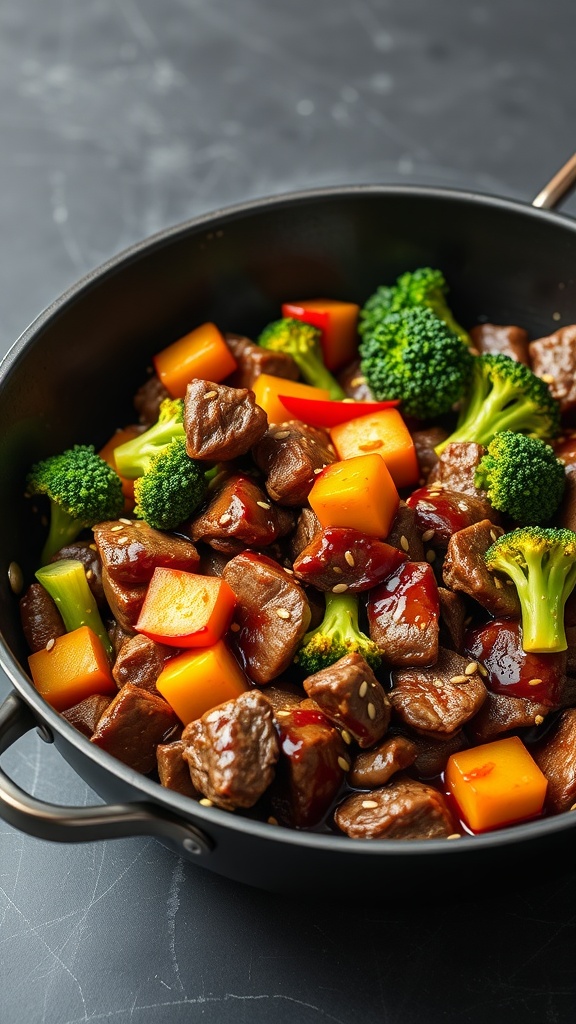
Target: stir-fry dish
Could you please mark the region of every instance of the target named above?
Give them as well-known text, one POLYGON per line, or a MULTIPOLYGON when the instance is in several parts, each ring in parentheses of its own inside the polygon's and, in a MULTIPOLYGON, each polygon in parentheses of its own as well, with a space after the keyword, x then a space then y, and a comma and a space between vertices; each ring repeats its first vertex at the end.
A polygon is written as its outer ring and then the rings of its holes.
POLYGON ((38 461, 30 470, 25 491, 45 525, 38 571, 19 602, 32 679, 42 697, 99 748, 190 799, 284 827, 325 831, 365 839, 453 839, 576 808, 576 527, 576 434, 569 427, 576 405, 576 325, 532 341, 522 327, 482 323, 465 331, 453 317, 442 272, 421 267, 378 289, 361 309, 352 302, 322 299, 287 302, 255 341, 205 322, 155 355, 153 373, 135 394, 135 424, 123 425, 101 450, 81 444, 38 461))

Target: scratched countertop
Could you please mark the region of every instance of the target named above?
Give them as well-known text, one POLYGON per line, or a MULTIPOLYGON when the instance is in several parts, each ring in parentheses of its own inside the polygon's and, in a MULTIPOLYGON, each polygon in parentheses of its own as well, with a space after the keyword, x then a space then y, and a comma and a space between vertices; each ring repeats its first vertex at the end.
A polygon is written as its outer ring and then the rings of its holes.
MULTIPOLYGON (((2 0, 0 18, 0 355, 53 297, 102 261, 152 232, 205 211, 252 197, 304 187, 353 182, 395 182, 448 185, 529 200, 576 147, 574 60, 576 9, 573 0, 491 0, 162 0, 2 0)), ((576 1012, 576 874, 571 864, 534 875, 507 895, 476 892, 474 878, 458 899, 443 891, 426 907, 410 899, 389 904, 384 893, 376 905, 370 892, 351 906, 345 899, 346 878, 330 903, 281 898, 229 882, 179 859, 157 840, 138 838, 107 843, 59 846, 26 837, 0 822, 0 1021, 4 1024, 78 1024, 93 1021, 140 1024, 204 1021, 210 1024, 495 1024, 569 1024, 576 1012)), ((50 801, 82 806, 96 797, 53 748, 31 732, 3 756, 3 767, 29 792, 50 801)), ((0 673, 0 698, 10 686, 0 673)))

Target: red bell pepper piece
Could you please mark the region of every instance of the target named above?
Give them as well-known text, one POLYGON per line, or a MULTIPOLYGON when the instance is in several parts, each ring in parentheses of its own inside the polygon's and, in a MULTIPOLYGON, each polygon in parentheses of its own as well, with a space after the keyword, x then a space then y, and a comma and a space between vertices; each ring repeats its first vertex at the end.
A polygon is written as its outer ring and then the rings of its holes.
POLYGON ((312 426, 329 428, 348 421, 394 407, 399 404, 399 400, 391 400, 380 402, 364 402, 352 401, 320 400, 304 398, 297 398, 280 394, 279 399, 291 416, 295 417, 305 423, 312 426))
POLYGON ((319 298, 287 303, 282 304, 282 316, 300 320, 320 329, 323 360, 329 371, 337 371, 353 361, 357 353, 357 324, 360 307, 354 303, 337 300, 319 298))

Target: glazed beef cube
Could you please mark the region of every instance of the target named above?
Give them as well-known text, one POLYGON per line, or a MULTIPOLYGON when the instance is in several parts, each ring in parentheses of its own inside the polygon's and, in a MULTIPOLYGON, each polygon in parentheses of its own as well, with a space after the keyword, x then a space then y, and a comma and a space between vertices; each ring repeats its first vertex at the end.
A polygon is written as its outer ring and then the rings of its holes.
POLYGON ((62 713, 64 718, 87 737, 91 737, 100 719, 111 703, 110 697, 98 694, 94 694, 62 713))
POLYGON ((194 379, 188 384, 184 404, 184 420, 187 454, 193 459, 212 462, 229 461, 246 453, 265 433, 267 426, 267 415, 256 403, 254 394, 251 390, 234 388, 204 380, 194 379))
POLYGON ((276 718, 280 733, 281 754, 278 766, 277 778, 271 793, 273 811, 283 823, 299 828, 313 827, 326 815, 342 784, 344 776, 350 765, 340 734, 322 712, 307 708, 296 708, 277 711, 276 718))
POLYGON ((439 426, 434 426, 429 428, 412 431, 412 437, 415 447, 422 476, 427 479, 438 462, 438 457, 435 451, 435 447, 442 443, 448 436, 448 432, 443 428, 439 426))
POLYGON ((487 698, 479 712, 469 723, 467 727, 467 733, 475 743, 484 743, 518 729, 541 725, 550 710, 548 706, 524 698, 489 692, 487 698))
POLYGON ((196 798, 200 795, 193 785, 188 764, 183 757, 185 747, 182 739, 166 744, 160 744, 157 748, 157 769, 161 785, 189 797, 196 798))
POLYGON ((152 693, 157 693, 156 682, 164 666, 165 659, 173 650, 142 635, 136 635, 127 639, 122 646, 113 667, 112 674, 119 688, 129 683, 133 684, 152 693))
POLYGON ((128 682, 119 692, 100 719, 90 741, 138 772, 149 774, 156 766, 156 749, 159 743, 167 743, 178 730, 180 725, 179 720, 167 703, 159 697, 128 682))
POLYGON ((351 592, 359 592, 370 589, 389 576, 407 559, 406 553, 389 544, 351 528, 329 527, 318 532, 293 563, 294 574, 303 582, 325 592, 333 591, 335 586, 344 587, 351 592))
POLYGON ((553 813, 560 813, 571 809, 576 801, 576 708, 570 708, 562 713, 554 730, 550 732, 542 744, 535 748, 531 748, 531 752, 538 766, 548 780, 546 804, 553 813))
POLYGON ((433 665, 438 658, 439 615, 438 589, 432 568, 427 562, 407 562, 399 568, 393 576, 370 593, 367 607, 370 638, 376 643, 387 662, 394 666, 417 665, 433 665))
POLYGON ((389 723, 391 710, 389 701, 384 690, 376 678, 372 670, 362 656, 355 652, 343 657, 328 667, 307 677, 302 684, 306 692, 317 704, 329 720, 345 730, 355 739, 361 748, 369 747, 379 740, 385 733, 389 723))
POLYGON ((252 807, 272 782, 279 753, 279 744, 271 707, 258 690, 250 690, 204 714, 201 718, 189 723, 182 734, 184 757, 188 763, 193 785, 217 806, 229 810, 252 807))
POLYGON ((105 607, 106 601, 102 584, 102 565, 95 544, 87 541, 77 541, 63 547, 51 558, 51 562, 69 559, 81 561, 84 566, 88 584, 99 608, 105 607))
POLYGON ((357 401, 375 401, 374 396, 366 380, 361 371, 360 360, 356 360, 347 366, 339 373, 337 378, 340 385, 344 391, 346 396, 357 401))
POLYGON ((417 752, 417 745, 410 739, 400 735, 394 735, 386 738, 373 749, 361 752, 355 756, 348 779, 351 785, 363 789, 384 786, 394 774, 409 767, 414 762, 417 752))
POLYGON ((252 454, 256 463, 266 477, 266 488, 270 498, 282 505, 300 507, 305 503, 319 471, 337 460, 328 435, 325 431, 294 420, 271 426, 253 449, 252 454))
POLYGON ((247 476, 236 474, 226 479, 213 497, 204 512, 193 520, 189 526, 190 534, 194 541, 202 540, 218 551, 233 555, 249 547, 265 547, 291 530, 293 525, 292 513, 273 505, 268 497, 256 483, 247 476))
POLYGON ((435 738, 415 735, 410 736, 416 747, 416 755, 412 768, 419 778, 426 780, 436 778, 445 770, 448 759, 452 754, 467 748, 469 744, 463 730, 444 740, 439 740, 435 738))
POLYGON ((139 388, 134 397, 134 405, 135 409, 138 414, 140 423, 147 427, 155 424, 158 420, 161 402, 171 396, 157 376, 153 375, 139 388))
POLYGON ((444 646, 459 653, 463 652, 465 632, 466 607, 461 595, 443 587, 438 587, 438 593, 440 608, 440 640, 444 646))
POLYGON ((418 527, 415 512, 404 501, 400 501, 397 513, 392 524, 391 530, 386 538, 386 543, 404 552, 410 561, 423 561, 425 557, 424 547, 420 531, 418 527))
POLYGON ((109 521, 101 523, 94 527, 94 538, 101 559, 103 571, 115 582, 132 587, 139 584, 148 583, 157 567, 178 569, 194 573, 198 570, 199 557, 195 547, 190 541, 152 528, 143 521, 122 519, 117 521, 109 521))
POLYGON ((450 539, 443 567, 443 578, 446 586, 456 591, 460 591, 472 597, 492 614, 517 618, 520 614, 520 604, 515 585, 508 585, 506 575, 498 576, 489 572, 484 557, 487 550, 504 531, 487 519, 456 532, 450 539))
POLYGON ((529 352, 533 372, 547 383, 553 396, 559 402, 562 414, 571 410, 576 406, 576 325, 571 325, 560 329, 550 335, 531 342, 529 346, 529 352))
POLYGON ((146 593, 148 584, 131 585, 119 583, 112 579, 104 567, 102 573, 102 583, 107 602, 114 618, 121 629, 132 635, 140 614, 146 593))
POLYGON ((351 838, 366 839, 428 839, 443 838, 456 833, 456 825, 444 796, 437 790, 412 778, 402 777, 368 794, 359 793, 347 798, 336 810, 335 821, 338 827, 351 838))
POLYGON ((284 681, 281 686, 268 685, 261 693, 270 705, 274 713, 282 711, 300 706, 305 699, 305 694, 302 689, 293 684, 284 684, 284 681))
POLYGON ((453 652, 440 648, 437 664, 430 668, 401 669, 393 673, 393 688, 388 695, 396 716, 403 724, 412 728, 418 733, 434 738, 444 739, 454 734, 479 711, 486 697, 487 691, 475 664, 453 652))
POLYGON ((528 349, 528 333, 523 328, 512 325, 497 325, 489 323, 485 323, 475 326, 469 331, 474 346, 480 354, 501 354, 529 366, 530 364, 528 349))
POLYGON ((290 355, 265 349, 253 343, 247 337, 227 332, 224 339, 231 350, 238 365, 236 371, 227 378, 227 383, 233 388, 252 388, 254 382, 260 374, 264 373, 285 379, 296 381, 299 377, 299 370, 297 365, 290 355))
POLYGON ((424 487, 417 490, 407 499, 407 504, 415 511, 417 525, 425 545, 441 549, 446 548, 451 535, 487 518, 486 504, 478 498, 431 484, 430 487, 424 487))
POLYGON ((316 515, 311 508, 304 507, 299 515, 295 529, 291 535, 289 544, 292 561, 295 561, 300 554, 322 529, 322 527, 316 515))
POLYGON ((57 638, 65 634, 66 630, 61 616, 54 601, 40 583, 32 583, 28 588, 19 603, 21 622, 24 635, 30 651, 34 653, 44 649, 49 641, 57 638))
POLYGON ((486 451, 483 446, 470 442, 452 443, 446 446, 439 458, 435 473, 435 482, 439 482, 448 490, 474 497, 483 502, 486 510, 486 517, 494 519, 497 515, 488 501, 485 491, 478 488, 474 485, 475 474, 479 464, 486 451))
POLYGON ((567 691, 572 689, 566 676, 567 652, 544 653, 524 651, 522 644, 522 629, 519 622, 506 619, 494 619, 482 626, 465 634, 465 652, 481 663, 487 686, 491 691, 543 703, 552 708, 559 708, 567 703, 567 691))
POLYGON ((284 569, 265 556, 245 552, 231 560, 224 569, 223 578, 231 587, 238 600, 235 616, 236 631, 232 632, 233 644, 248 675, 256 684, 267 684, 288 668, 309 625, 311 615, 309 605, 303 590, 284 569))

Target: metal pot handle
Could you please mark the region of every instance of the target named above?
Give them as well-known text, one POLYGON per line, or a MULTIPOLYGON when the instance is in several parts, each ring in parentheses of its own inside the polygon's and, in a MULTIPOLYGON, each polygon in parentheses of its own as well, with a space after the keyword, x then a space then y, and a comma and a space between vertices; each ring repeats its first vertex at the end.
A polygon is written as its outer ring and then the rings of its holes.
POLYGON ((576 185, 576 152, 559 170, 537 195, 532 203, 533 206, 543 209, 554 209, 563 199, 567 198, 576 185))
MULTIPOLYGON (((19 830, 41 839, 59 842, 73 842, 96 841, 144 835, 166 838, 177 844, 185 854, 206 855, 213 847, 212 841, 197 828, 159 806, 145 803, 135 803, 76 808, 51 804, 41 801, 26 793, 9 778, 0 767, 0 817, 19 830)), ((19 695, 13 690, 0 707, 0 754, 25 733, 38 725, 31 712, 19 695)))

